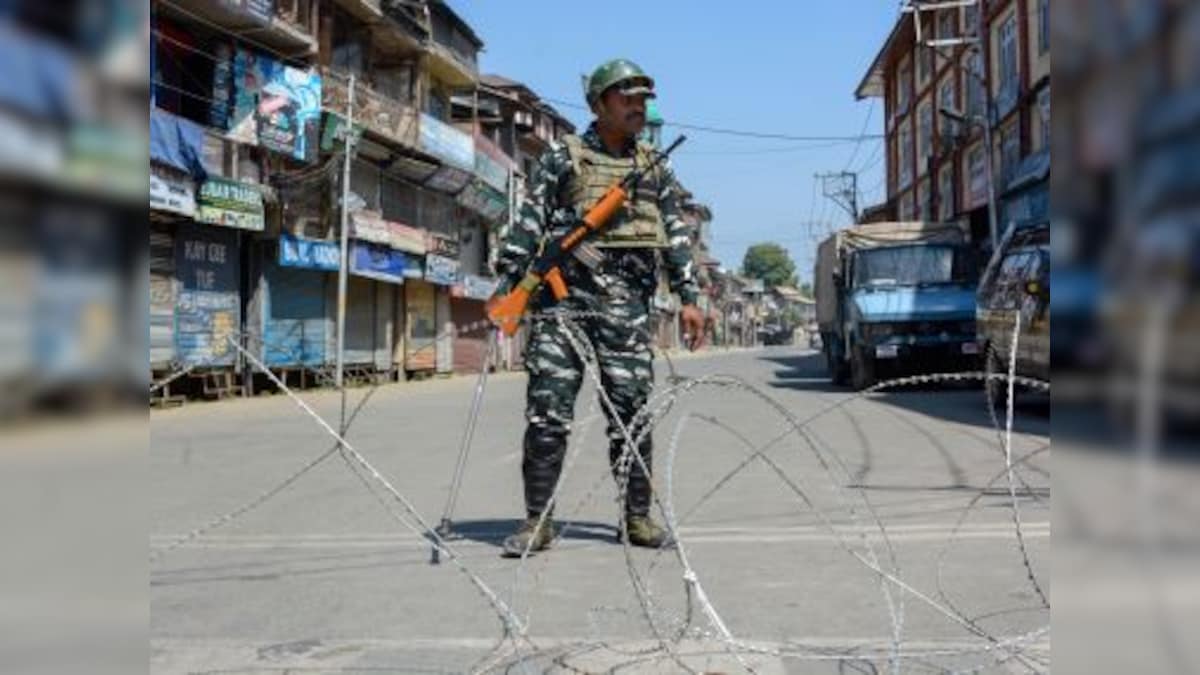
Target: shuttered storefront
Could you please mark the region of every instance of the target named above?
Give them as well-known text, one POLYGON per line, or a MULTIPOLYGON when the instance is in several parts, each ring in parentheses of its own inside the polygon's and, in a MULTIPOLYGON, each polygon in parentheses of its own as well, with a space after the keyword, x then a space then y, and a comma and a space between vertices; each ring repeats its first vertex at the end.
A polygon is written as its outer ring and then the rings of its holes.
POLYGON ((411 279, 404 284, 405 298, 405 370, 410 371, 426 371, 435 369, 437 353, 435 342, 437 331, 435 289, 433 285, 421 280, 411 279))
POLYGON ((389 373, 393 370, 392 361, 392 340, 394 313, 394 296, 399 287, 393 284, 380 281, 375 283, 375 302, 373 350, 374 366, 376 371, 389 373))
MULTIPOLYGON (((373 365, 375 361, 374 351, 376 302, 376 281, 351 275, 348 279, 346 313, 344 363, 348 365, 357 365, 364 366, 373 365)), ((336 287, 333 295, 336 304, 336 287)), ((333 318, 336 323, 336 310, 333 318)))
POLYGON ((189 223, 180 223, 175 234, 174 248, 178 283, 175 319, 175 346, 178 360, 200 367, 219 367, 234 366, 237 352, 229 342, 238 336, 241 321, 240 270, 237 230, 189 223))
POLYGON ((175 264, 174 239, 170 225, 151 222, 149 237, 149 365, 152 370, 166 369, 175 358, 175 264))
POLYGON ((487 326, 473 325, 482 322, 485 317, 484 302, 468 298, 452 297, 451 302, 451 318, 458 332, 453 342, 453 368, 456 373, 479 373, 486 349, 486 339, 488 332, 487 326))
POLYGON ((273 367, 316 367, 325 363, 330 311, 327 302, 327 288, 336 278, 322 271, 280 266, 272 261, 267 263, 265 268, 267 287, 263 332, 264 338, 263 352, 266 363, 273 367))

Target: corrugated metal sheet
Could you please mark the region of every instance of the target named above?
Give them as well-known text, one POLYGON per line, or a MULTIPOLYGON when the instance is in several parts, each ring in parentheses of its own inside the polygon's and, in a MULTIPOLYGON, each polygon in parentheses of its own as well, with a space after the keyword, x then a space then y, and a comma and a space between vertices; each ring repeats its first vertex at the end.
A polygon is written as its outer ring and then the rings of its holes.
MULTIPOLYGON (((484 354, 487 329, 479 329, 461 334, 454 338, 453 351, 453 370, 458 373, 479 373, 484 354)), ((460 328, 485 319, 484 302, 467 298, 451 298, 451 317, 455 325, 460 328)))
POLYGON ((454 341, 449 293, 447 287, 439 286, 436 290, 435 302, 437 323, 436 370, 440 373, 447 373, 453 371, 453 353, 454 341))
POLYGON ((325 363, 327 320, 326 287, 333 277, 324 271, 282 267, 272 262, 265 267, 267 288, 263 332, 264 337, 263 354, 267 364, 276 367, 317 366, 325 363))
POLYGON ((175 331, 175 312, 176 295, 174 273, 174 241, 170 232, 151 230, 149 242, 150 259, 149 276, 149 364, 152 369, 167 367, 175 357, 174 335, 175 331))
POLYGON ((410 280, 403 285, 406 297, 405 334, 405 369, 410 371, 433 370, 436 364, 436 355, 435 340, 437 329, 435 307, 435 286, 420 280, 410 280))
POLYGON ((240 331, 239 260, 236 231, 220 227, 182 223, 176 233, 175 242, 176 277, 179 283, 176 309, 175 344, 178 358, 186 363, 204 366, 234 366, 236 353, 228 341, 240 331))
POLYGON ((392 345, 394 295, 397 285, 383 282, 376 282, 374 346, 374 363, 377 370, 388 371, 392 368, 392 345))
POLYGON ((375 330, 374 319, 376 311, 375 300, 375 281, 359 277, 351 276, 348 280, 346 314, 344 364, 369 365, 374 364, 374 340, 375 330))

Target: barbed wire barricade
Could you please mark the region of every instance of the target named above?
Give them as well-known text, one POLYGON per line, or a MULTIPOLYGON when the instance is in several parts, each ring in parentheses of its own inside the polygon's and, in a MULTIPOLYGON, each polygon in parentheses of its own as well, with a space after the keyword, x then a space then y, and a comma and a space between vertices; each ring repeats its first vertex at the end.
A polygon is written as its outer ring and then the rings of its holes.
MULTIPOLYGON (((984 371, 921 374, 884 381, 860 392, 847 394, 802 419, 754 383, 732 374, 681 377, 669 359, 666 381, 631 419, 622 419, 604 387, 597 356, 582 322, 603 317, 597 312, 551 311, 523 316, 522 322, 552 321, 568 342, 596 391, 589 412, 575 423, 562 468, 539 527, 557 508, 563 483, 574 472, 592 424, 606 417, 619 432, 622 451, 611 473, 608 466, 569 510, 557 509, 561 537, 578 527, 576 517, 616 479, 616 514, 627 573, 636 604, 633 609, 601 605, 587 610, 586 618, 595 635, 571 644, 539 645, 533 630, 535 596, 552 556, 532 557, 528 549, 515 561, 509 594, 503 594, 462 556, 451 523, 483 397, 495 341, 490 319, 456 326, 432 339, 429 348, 445 337, 481 333, 488 339, 442 519, 427 519, 362 452, 345 440, 346 432, 374 394, 374 386, 347 417, 343 387, 343 418, 336 429, 290 388, 246 344, 262 343, 261 336, 231 335, 227 342, 248 365, 265 377, 331 439, 332 445, 247 502, 154 549, 150 561, 235 521, 284 491, 326 460, 337 454, 398 527, 431 546, 435 562, 448 561, 494 610, 500 629, 494 646, 468 668, 469 672, 535 672, 551 667, 582 673, 575 665, 598 653, 623 660, 621 668, 668 664, 685 672, 695 672, 694 659, 713 654, 727 655, 745 672, 755 673, 761 657, 816 662, 834 661, 874 670, 976 673, 1014 661, 1035 672, 1048 670, 1048 661, 1038 648, 1049 636, 1049 624, 1018 636, 993 633, 953 598, 944 576, 948 555, 968 519, 998 482, 1004 481, 1016 548, 1028 586, 1041 602, 1034 609, 1048 616, 1050 604, 1030 556, 1019 501, 1037 492, 1020 473, 1031 461, 1049 451, 1047 444, 1017 455, 1012 446, 1016 387, 1049 392, 1049 383, 1015 374, 1020 322, 1015 323, 1004 372, 997 372, 990 357, 984 371), (875 579, 890 630, 889 643, 846 650, 789 642, 766 644, 738 634, 721 613, 691 555, 684 526, 705 503, 755 463, 764 466, 815 519, 843 553, 875 579), (953 383, 982 383, 991 410, 994 384, 1002 383, 1007 393, 1003 427, 992 413, 1005 466, 964 505, 936 557, 935 589, 927 593, 905 579, 886 522, 839 452, 812 432, 811 425, 834 411, 892 389, 953 383), (661 489, 652 491, 652 508, 661 516, 673 544, 646 558, 635 555, 623 517, 632 467, 650 473, 637 447, 674 411, 679 411, 662 460, 661 489), (733 440, 738 463, 706 489, 688 510, 677 510, 675 482, 683 434, 697 422, 733 440), (746 397, 779 420, 785 430, 764 443, 755 443, 732 422, 685 406, 707 393, 746 397), (935 613, 980 642, 951 649, 911 648, 904 643, 907 603, 915 603, 935 613), (616 643, 600 634, 598 619, 604 616, 637 617, 649 640, 642 646, 616 643), (656 588, 651 575, 669 560, 677 567, 681 609, 670 609, 663 603, 669 590, 656 588), (820 469, 813 476, 795 476, 775 456, 789 440, 820 469), (836 509, 850 519, 835 519, 813 497, 815 480, 834 497, 836 509)), ((191 363, 152 385, 151 392, 197 367, 191 363)))

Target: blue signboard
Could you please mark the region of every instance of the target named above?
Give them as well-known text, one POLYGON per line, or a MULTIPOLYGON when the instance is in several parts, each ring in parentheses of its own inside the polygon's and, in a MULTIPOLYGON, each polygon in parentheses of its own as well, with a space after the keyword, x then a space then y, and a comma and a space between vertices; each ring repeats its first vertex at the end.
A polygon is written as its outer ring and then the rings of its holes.
POLYGON ((355 275, 397 284, 402 284, 404 280, 408 257, 401 252, 393 250, 385 246, 355 240, 352 244, 351 253, 351 270, 355 275))
POLYGON ((431 283, 448 286, 454 285, 458 281, 459 263, 453 259, 431 254, 426 256, 425 279, 431 283))
POLYGON ((229 366, 235 362, 235 350, 228 340, 236 338, 240 324, 239 261, 236 232, 230 229, 184 224, 179 226, 175 240, 176 272, 179 284, 176 309, 176 353, 184 363, 207 366, 229 366))
POLYGON ((280 266, 333 271, 339 270, 340 265, 340 248, 337 243, 296 237, 282 232, 279 241, 279 254, 278 261, 280 266))
POLYGON ((421 149, 448 164, 467 172, 473 172, 475 168, 474 140, 471 136, 427 114, 422 113, 419 130, 421 149))

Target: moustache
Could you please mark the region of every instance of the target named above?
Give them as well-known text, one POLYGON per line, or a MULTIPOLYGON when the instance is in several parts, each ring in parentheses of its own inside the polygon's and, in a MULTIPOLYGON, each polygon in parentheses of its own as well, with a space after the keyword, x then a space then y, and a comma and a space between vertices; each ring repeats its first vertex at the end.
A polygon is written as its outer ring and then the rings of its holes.
POLYGON ((626 121, 640 121, 644 120, 645 116, 641 113, 634 112, 626 115, 626 121))

